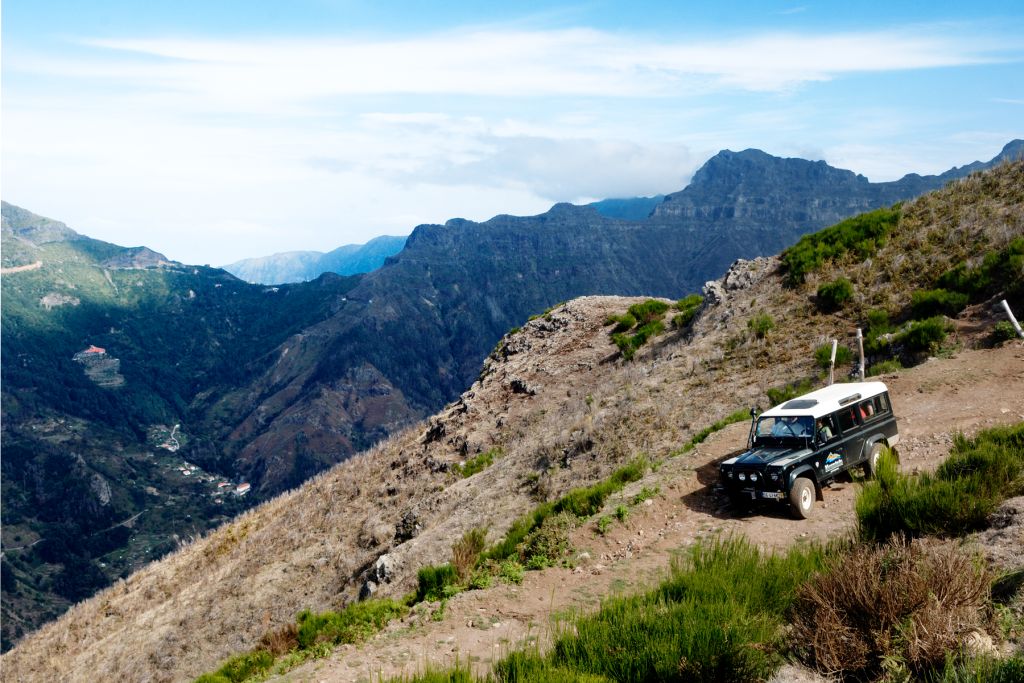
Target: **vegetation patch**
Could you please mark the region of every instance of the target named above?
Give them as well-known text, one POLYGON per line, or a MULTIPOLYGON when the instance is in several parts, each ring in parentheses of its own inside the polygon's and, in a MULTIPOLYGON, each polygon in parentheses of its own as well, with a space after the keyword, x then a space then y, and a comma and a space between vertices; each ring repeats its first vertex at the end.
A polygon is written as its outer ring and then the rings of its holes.
POLYGON ((829 261, 837 261, 851 254, 861 261, 875 254, 879 248, 885 244, 889 235, 898 223, 901 213, 900 204, 890 208, 883 208, 853 217, 828 228, 803 237, 793 246, 781 253, 781 260, 789 286, 802 285, 808 273, 816 270, 829 261))
POLYGON ((853 286, 850 280, 845 277, 841 277, 831 282, 823 284, 818 288, 816 298, 817 304, 821 310, 828 312, 836 311, 842 308, 845 303, 853 298, 853 286))
POLYGON ((891 454, 883 454, 875 480, 867 483, 858 496, 856 503, 859 533, 866 540, 882 541, 891 537, 958 536, 984 528, 988 517, 1003 500, 1021 490, 1024 468, 1024 422, 1015 426, 995 428, 980 433, 973 439, 957 436, 951 453, 934 474, 926 473, 916 477, 900 473, 891 454))
POLYGON ((717 421, 708 427, 703 428, 692 437, 682 448, 680 453, 686 453, 692 450, 699 444, 706 440, 710 435, 725 428, 726 426, 749 419, 750 415, 748 409, 740 409, 724 418, 717 421))
POLYGON ((771 406, 776 406, 811 391, 814 386, 814 382, 808 378, 778 387, 770 388, 765 392, 771 406))
MULTIPOLYGON (((832 343, 827 343, 817 348, 814 354, 815 362, 822 370, 827 371, 831 365, 832 343)), ((854 353, 846 346, 837 344, 835 362, 836 367, 842 367, 853 363, 854 353)))
POLYGON ((640 303, 632 305, 625 314, 608 316, 605 321, 605 325, 615 325, 611 332, 611 338, 625 360, 631 360, 636 352, 640 348, 650 339, 664 332, 665 326, 662 319, 669 306, 666 302, 654 299, 650 299, 640 303))
POLYGON ((766 313, 760 313, 748 320, 747 326, 749 331, 758 339, 762 339, 775 327, 775 323, 772 317, 766 313))
POLYGON ((939 315, 944 315, 954 317, 960 313, 967 305, 969 297, 966 293, 941 289, 917 290, 911 294, 911 317, 917 320, 939 315))
POLYGON ((673 316, 672 321, 673 327, 677 329, 684 329, 692 323, 704 301, 704 297, 698 294, 693 294, 676 301, 675 308, 680 312, 673 316))
POLYGON ((970 301, 978 301, 1002 291, 1010 302, 1014 304, 1024 303, 1024 237, 1017 237, 1001 250, 988 252, 977 266, 971 267, 965 262, 961 262, 941 276, 938 281, 938 286, 947 290, 967 294, 970 301))
POLYGON ((494 447, 471 458, 462 464, 455 464, 452 468, 458 475, 464 478, 477 474, 493 464, 495 458, 499 457, 504 453, 500 447, 494 447))
POLYGON ((870 377, 896 372, 903 369, 903 366, 899 359, 889 359, 872 364, 867 370, 866 375, 870 377))
POLYGON ((948 656, 960 654, 961 645, 972 631, 983 632, 988 618, 990 576, 984 566, 954 543, 919 542, 910 543, 896 542, 880 546, 860 545, 833 559, 828 568, 801 587, 792 609, 792 649, 805 663, 824 671, 860 680, 873 680, 885 672, 897 680, 906 680, 911 673, 915 681, 945 666, 948 656))

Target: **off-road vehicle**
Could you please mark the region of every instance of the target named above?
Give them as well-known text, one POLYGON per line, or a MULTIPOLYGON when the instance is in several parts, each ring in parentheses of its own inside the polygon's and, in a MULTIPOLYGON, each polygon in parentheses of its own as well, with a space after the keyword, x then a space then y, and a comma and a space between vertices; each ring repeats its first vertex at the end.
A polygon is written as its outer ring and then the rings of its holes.
POLYGON ((758 415, 752 410, 752 424, 746 452, 720 463, 719 488, 727 494, 736 506, 748 507, 753 503, 764 501, 789 503, 796 518, 807 518, 812 512, 815 500, 822 500, 822 489, 853 467, 862 467, 869 478, 877 469, 878 461, 884 447, 894 448, 899 441, 896 421, 886 385, 880 382, 863 382, 832 385, 790 400, 758 415))

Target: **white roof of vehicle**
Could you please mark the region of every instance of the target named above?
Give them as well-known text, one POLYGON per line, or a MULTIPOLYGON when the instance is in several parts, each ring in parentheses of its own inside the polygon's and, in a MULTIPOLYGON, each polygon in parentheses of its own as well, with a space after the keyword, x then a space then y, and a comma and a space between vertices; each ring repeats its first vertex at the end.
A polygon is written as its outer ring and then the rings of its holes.
POLYGON ((832 413, 847 405, 851 405, 861 400, 887 391, 886 385, 881 382, 855 382, 834 384, 798 397, 765 411, 761 416, 766 417, 795 416, 812 416, 816 418, 832 413))

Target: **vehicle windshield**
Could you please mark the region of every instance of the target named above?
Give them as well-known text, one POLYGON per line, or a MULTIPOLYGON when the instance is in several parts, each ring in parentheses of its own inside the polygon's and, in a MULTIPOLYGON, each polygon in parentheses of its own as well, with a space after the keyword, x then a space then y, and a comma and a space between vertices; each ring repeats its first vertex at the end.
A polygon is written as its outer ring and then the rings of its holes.
POLYGON ((760 442, 775 441, 783 439, 803 439, 812 437, 814 420, 812 416, 785 416, 781 417, 763 417, 758 420, 755 430, 755 440, 760 442))

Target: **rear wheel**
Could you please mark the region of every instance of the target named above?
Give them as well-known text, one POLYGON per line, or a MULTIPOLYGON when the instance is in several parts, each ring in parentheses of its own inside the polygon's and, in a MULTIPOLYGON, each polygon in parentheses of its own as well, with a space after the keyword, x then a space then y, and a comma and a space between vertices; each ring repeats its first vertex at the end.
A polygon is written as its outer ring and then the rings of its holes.
POLYGON ((811 514, 813 509, 815 497, 815 488, 813 482, 809 479, 805 477, 799 477, 793 482, 789 496, 792 510, 795 517, 799 519, 807 519, 811 514))
POLYGON ((883 449, 882 443, 875 443, 872 447, 870 452, 865 462, 864 468, 866 477, 873 480, 877 475, 879 462, 883 449))

